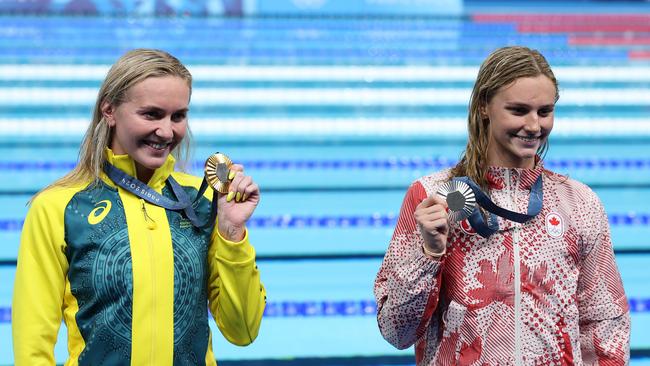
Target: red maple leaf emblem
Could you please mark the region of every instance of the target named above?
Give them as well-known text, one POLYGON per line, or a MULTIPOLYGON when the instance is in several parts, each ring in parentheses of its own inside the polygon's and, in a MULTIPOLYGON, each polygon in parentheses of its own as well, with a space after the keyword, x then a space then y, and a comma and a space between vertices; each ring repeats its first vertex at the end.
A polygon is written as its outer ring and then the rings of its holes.
POLYGON ((549 279, 550 280, 545 280, 547 273, 547 266, 545 263, 537 267, 531 274, 529 267, 525 265, 521 266, 521 281, 522 279, 521 287, 523 291, 529 293, 541 306, 550 307, 550 304, 547 298, 550 294, 554 293, 555 280, 549 279))
POLYGON ((554 226, 556 226, 560 224, 560 221, 556 218, 558 217, 553 216, 549 221, 550 224, 554 226))
POLYGON ((473 310, 487 306, 493 302, 501 302, 509 306, 514 306, 514 299, 513 282, 514 278, 513 265, 510 260, 509 252, 504 251, 495 264, 488 260, 480 260, 479 265, 481 272, 476 276, 482 287, 468 291, 468 295, 474 300, 478 300, 478 303, 467 307, 473 310))

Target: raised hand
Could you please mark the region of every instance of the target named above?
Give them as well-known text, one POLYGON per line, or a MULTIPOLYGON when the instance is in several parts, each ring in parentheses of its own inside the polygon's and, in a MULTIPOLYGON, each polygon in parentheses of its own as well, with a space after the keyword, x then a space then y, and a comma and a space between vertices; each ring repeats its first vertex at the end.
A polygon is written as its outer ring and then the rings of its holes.
POLYGON ((444 199, 435 194, 423 200, 416 208, 414 215, 420 231, 424 239, 426 248, 429 252, 436 253, 443 253, 446 247, 449 230, 449 225, 447 213, 447 204, 444 199))
POLYGON ((218 200, 218 230, 225 239, 233 241, 240 241, 244 236, 245 224, 252 214, 260 201, 260 191, 258 186, 251 177, 244 174, 244 166, 237 164, 233 164, 230 168, 230 179, 229 192, 226 194, 219 194, 218 200))

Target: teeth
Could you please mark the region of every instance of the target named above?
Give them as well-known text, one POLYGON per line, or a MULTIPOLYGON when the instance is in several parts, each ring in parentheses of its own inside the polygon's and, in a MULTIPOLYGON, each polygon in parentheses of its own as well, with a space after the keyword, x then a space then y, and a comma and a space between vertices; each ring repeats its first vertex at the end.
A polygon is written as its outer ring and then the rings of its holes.
POLYGON ((169 144, 160 144, 149 142, 148 141, 148 145, 156 149, 160 149, 159 150, 164 148, 169 144))
POLYGON ((537 137, 527 137, 517 136, 518 138, 528 142, 531 142, 537 140, 537 137))

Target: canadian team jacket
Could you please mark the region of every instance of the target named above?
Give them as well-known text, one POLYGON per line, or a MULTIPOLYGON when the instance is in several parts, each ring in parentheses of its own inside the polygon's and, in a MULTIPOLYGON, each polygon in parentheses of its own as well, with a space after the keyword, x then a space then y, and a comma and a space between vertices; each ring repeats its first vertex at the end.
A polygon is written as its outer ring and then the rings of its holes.
POLYGON ((426 197, 435 194, 439 185, 449 179, 449 170, 421 178, 413 183, 407 192, 393 236, 375 282, 375 295, 378 305, 378 323, 385 339, 401 350, 415 344, 416 365, 626 365, 629 359, 630 320, 627 302, 614 258, 607 217, 597 196, 585 185, 548 171, 539 164, 534 170, 490 167, 488 176, 492 200, 501 207, 526 213, 531 187, 539 175, 543 174, 543 210, 534 219, 522 225, 499 218, 501 230, 486 239, 476 234, 467 221, 451 224, 447 252, 440 260, 424 256, 422 249, 423 241, 414 216, 415 207, 426 197))
MULTIPOLYGON (((12 309, 13 346, 16 366, 55 365, 53 350, 62 319, 68 328, 68 365, 215 365, 208 319, 208 308, 225 338, 236 345, 247 345, 256 338, 265 305, 265 294, 255 262, 255 253, 246 236, 240 243, 223 239, 216 228, 197 229, 180 213, 155 206, 116 186, 103 174, 101 184, 51 188, 41 193, 33 200, 24 224, 19 251, 12 309)), ((165 183, 170 173, 192 198, 196 196, 201 179, 174 171, 174 159, 170 156, 164 166, 156 170, 148 185, 159 193, 173 197, 165 183)), ((115 155, 107 148, 107 160, 128 174, 135 176, 134 161, 127 155, 115 155)), ((201 219, 209 216, 212 195, 209 191, 198 203, 197 214, 201 219)))

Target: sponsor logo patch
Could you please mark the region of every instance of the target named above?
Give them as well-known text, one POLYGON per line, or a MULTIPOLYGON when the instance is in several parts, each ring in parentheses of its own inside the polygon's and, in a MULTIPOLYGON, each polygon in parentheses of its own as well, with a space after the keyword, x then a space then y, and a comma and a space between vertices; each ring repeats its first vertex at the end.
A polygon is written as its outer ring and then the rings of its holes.
POLYGON ((102 200, 95 205, 96 207, 92 210, 88 216, 88 224, 95 225, 99 223, 107 216, 111 209, 112 203, 108 200, 102 200))

